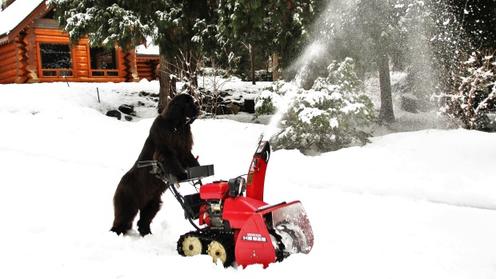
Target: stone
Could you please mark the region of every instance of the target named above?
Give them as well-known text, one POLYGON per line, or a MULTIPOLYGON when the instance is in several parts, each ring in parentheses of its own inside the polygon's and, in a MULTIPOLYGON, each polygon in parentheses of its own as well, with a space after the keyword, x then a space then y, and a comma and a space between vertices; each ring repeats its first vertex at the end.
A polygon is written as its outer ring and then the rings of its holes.
POLYGON ((121 112, 117 110, 109 110, 111 111, 107 111, 106 116, 118 118, 116 119, 121 120, 122 116, 121 112))

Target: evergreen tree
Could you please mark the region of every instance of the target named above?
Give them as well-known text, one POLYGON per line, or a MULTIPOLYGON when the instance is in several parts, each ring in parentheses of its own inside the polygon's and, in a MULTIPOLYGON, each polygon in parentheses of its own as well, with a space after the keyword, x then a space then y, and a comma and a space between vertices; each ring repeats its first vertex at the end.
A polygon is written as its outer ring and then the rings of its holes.
MULTIPOLYGON (((395 121, 393 106, 390 73, 390 56, 392 47, 398 27, 398 18, 393 8, 394 7, 390 1, 380 0, 359 0, 356 5, 356 9, 350 12, 349 19, 345 19, 345 24, 342 26, 351 32, 358 27, 360 31, 359 39, 368 43, 372 50, 372 54, 379 73, 381 100, 381 104, 379 118, 380 122, 390 123, 395 121)), ((364 47, 358 43, 357 47, 364 47)))
POLYGON ((490 48, 494 49, 496 46, 496 1, 494 0, 477 1, 457 0, 444 0, 451 7, 452 13, 456 16, 460 23, 461 30, 466 34, 471 43, 475 48, 482 49, 490 48))
POLYGON ((474 52, 467 61, 460 65, 460 74, 456 78, 457 90, 451 92, 445 97, 446 101, 445 105, 441 108, 441 112, 449 118, 460 122, 461 126, 467 129, 472 129, 488 131, 496 131, 496 119, 493 114, 496 110, 496 56, 490 55, 479 52, 474 52), (492 112, 493 116, 489 117, 492 112))
MULTIPOLYGON (((282 61, 281 66, 288 66, 290 62, 296 55, 305 43, 308 32, 306 28, 312 22, 315 15, 314 0, 229 0, 220 0, 218 5, 219 19, 219 40, 236 49, 238 41, 248 50, 250 58, 251 79, 255 83, 255 54, 260 52, 267 57, 274 53, 273 57, 282 57, 282 61), (258 48, 263 51, 257 51, 258 48)), ((239 47, 236 52, 239 53, 239 47)))
POLYGON ((262 0, 219 0, 219 22, 220 32, 225 42, 240 42, 248 51, 250 59, 250 74, 253 84, 255 84, 255 48, 262 43, 263 39, 264 17, 265 12, 263 2, 262 0))
MULTIPOLYGON (((88 34, 91 45, 112 47, 117 44, 124 49, 129 50, 144 42, 146 37, 151 37, 160 48, 160 89, 159 112, 165 108, 169 98, 175 94, 175 83, 171 80, 171 76, 178 65, 185 61, 190 66, 198 52, 199 45, 192 41, 195 29, 193 28, 198 21, 208 17, 208 7, 210 0, 188 0, 184 1, 162 0, 152 0, 144 2, 137 0, 50 0, 49 4, 55 7, 60 23, 69 34, 71 40, 76 41, 88 34)), ((197 67, 194 62, 193 68, 197 67)))
MULTIPOLYGON (((317 78, 309 91, 298 87, 296 95, 281 123, 281 131, 271 138, 274 149, 298 149, 305 154, 332 151, 355 144, 366 144, 370 136, 368 132, 375 119, 373 105, 369 98, 362 94, 363 87, 354 70, 354 64, 352 58, 347 58, 341 62, 333 61, 327 68, 328 74, 327 78, 317 78)), ((267 108, 270 100, 274 101, 275 98, 266 98, 261 105, 267 108)), ((291 88, 285 90, 296 90, 291 88)))
MULTIPOLYGON (((266 13, 267 20, 266 29, 268 48, 272 53, 273 63, 283 68, 287 68, 303 48, 309 41, 309 33, 308 28, 313 22, 317 14, 316 0, 273 0, 268 3, 269 6, 266 13), (279 62, 279 56, 281 59, 279 62)), ((273 70, 275 80, 279 79, 277 75, 278 70, 276 66, 273 70)))
POLYGON ((324 19, 321 23, 324 27, 318 35, 326 40, 332 53, 331 58, 336 59, 342 59, 347 56, 353 57, 356 61, 359 75, 362 76, 366 72, 378 70, 379 74, 381 97, 381 105, 379 118, 381 122, 389 123, 395 120, 393 108, 390 75, 391 64, 397 69, 409 72, 409 81, 411 89, 423 99, 428 99, 437 85, 438 76, 439 60, 433 60, 439 53, 447 60, 453 58, 455 49, 460 45, 452 26, 449 12, 443 4, 445 0, 359 0, 343 1, 333 0, 327 8, 326 13, 330 15, 330 20, 324 19))

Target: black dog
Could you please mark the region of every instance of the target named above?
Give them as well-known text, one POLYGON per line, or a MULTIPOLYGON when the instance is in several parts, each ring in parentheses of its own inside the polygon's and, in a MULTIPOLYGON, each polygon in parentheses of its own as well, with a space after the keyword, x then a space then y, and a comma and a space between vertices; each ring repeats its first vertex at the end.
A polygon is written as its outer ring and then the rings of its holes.
POLYGON ((176 177, 179 181, 185 179, 187 175, 185 169, 191 167, 200 165, 191 152, 193 141, 190 125, 199 114, 198 106, 190 95, 180 94, 173 98, 167 107, 155 120, 150 128, 150 132, 136 163, 122 178, 116 190, 114 197, 114 221, 111 230, 118 234, 124 234, 132 227, 132 223, 139 210, 138 232, 143 236, 151 233, 150 224, 161 206, 161 195, 166 189, 166 184, 151 172, 152 167, 138 167, 138 161, 157 160, 161 162, 168 174, 176 177))

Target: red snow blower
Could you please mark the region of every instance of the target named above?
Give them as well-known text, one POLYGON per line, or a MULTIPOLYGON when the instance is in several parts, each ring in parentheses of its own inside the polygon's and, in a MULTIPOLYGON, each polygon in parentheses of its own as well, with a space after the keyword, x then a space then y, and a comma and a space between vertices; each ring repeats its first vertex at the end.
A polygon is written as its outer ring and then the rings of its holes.
POLYGON ((183 196, 178 191, 174 184, 170 182, 170 189, 185 211, 185 216, 196 229, 181 236, 177 243, 177 252, 183 256, 193 256, 203 254, 211 256, 214 262, 221 261, 226 268, 235 262, 243 268, 251 264, 262 264, 265 268, 271 263, 280 261, 294 253, 309 253, 312 248, 314 239, 312 229, 306 213, 300 201, 286 202, 270 205, 263 201, 265 174, 271 151, 269 143, 265 141, 260 141, 251 163, 246 179, 242 176, 226 181, 218 181, 202 185, 200 179, 214 174, 213 165, 195 167, 188 170, 189 181, 199 180, 199 193, 183 196), (197 226, 193 220, 198 220, 197 226))

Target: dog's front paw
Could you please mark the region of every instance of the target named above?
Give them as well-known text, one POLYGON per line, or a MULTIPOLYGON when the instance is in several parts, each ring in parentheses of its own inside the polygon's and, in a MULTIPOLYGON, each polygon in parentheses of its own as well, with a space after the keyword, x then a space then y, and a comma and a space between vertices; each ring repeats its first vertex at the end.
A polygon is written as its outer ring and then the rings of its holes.
POLYGON ((180 181, 186 180, 188 177, 187 173, 186 172, 182 172, 184 173, 180 173, 177 177, 177 180, 180 181))

